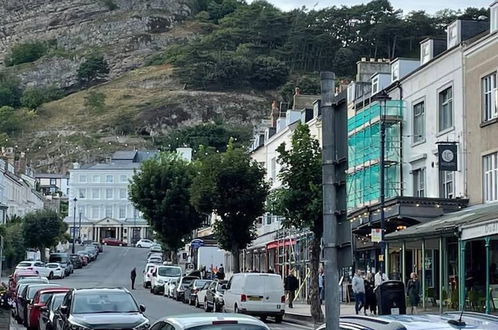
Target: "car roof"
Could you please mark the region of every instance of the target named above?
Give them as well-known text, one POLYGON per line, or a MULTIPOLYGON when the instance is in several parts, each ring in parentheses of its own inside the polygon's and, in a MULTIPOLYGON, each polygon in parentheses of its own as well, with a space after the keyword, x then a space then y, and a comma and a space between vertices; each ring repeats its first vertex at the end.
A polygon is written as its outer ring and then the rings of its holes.
POLYGON ((24 270, 18 270, 13 274, 20 276, 32 275, 39 276, 38 273, 37 273, 33 270, 26 270, 22 269, 24 270))
POLYGON ((131 293, 125 288, 77 288, 73 289, 74 294, 75 293, 105 293, 120 292, 131 293))
MULTIPOLYGON (((460 316, 460 312, 448 312, 450 313, 438 314, 428 314, 406 315, 390 315, 380 316, 381 319, 387 320, 396 321, 404 325, 409 329, 429 329, 433 330, 438 329, 454 329, 454 327, 447 322, 450 320, 458 320, 460 316)), ((467 326, 461 328, 479 329, 483 330, 488 329, 498 329, 498 317, 479 313, 464 312, 462 315, 462 319, 466 324, 467 326)))
POLYGON ((65 287, 48 287, 50 288, 45 288, 38 291, 38 294, 49 293, 64 293, 69 291, 72 289, 65 287))
POLYGON ((210 324, 215 321, 234 320, 238 321, 239 323, 262 326, 262 327, 267 328, 266 324, 259 320, 253 317, 241 314, 215 313, 210 314, 200 313, 196 314, 188 314, 161 318, 161 319, 157 321, 165 321, 174 325, 180 328, 188 328, 210 324))

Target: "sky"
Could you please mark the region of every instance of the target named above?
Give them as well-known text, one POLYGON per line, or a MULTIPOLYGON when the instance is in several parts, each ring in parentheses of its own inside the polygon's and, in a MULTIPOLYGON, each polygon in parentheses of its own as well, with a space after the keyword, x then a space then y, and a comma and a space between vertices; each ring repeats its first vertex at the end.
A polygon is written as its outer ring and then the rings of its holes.
MULTIPOLYGON (((429 13, 434 13, 439 10, 447 8, 454 9, 463 9, 467 7, 488 7, 494 0, 391 0, 391 4, 396 8, 402 9, 404 13, 414 10, 424 10, 429 13)), ((283 10, 290 10, 304 6, 308 8, 312 8, 316 6, 316 9, 333 6, 340 6, 345 5, 349 6, 368 2, 369 1, 355 0, 278 0, 267 0, 283 10)))

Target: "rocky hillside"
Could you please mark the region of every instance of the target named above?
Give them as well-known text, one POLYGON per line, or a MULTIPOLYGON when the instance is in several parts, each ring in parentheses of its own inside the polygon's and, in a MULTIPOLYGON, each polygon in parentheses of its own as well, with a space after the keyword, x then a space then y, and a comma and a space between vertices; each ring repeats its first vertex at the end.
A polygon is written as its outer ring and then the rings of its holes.
POLYGON ((263 94, 185 90, 183 85, 173 78, 171 66, 143 66, 147 58, 163 51, 169 46, 197 36, 198 26, 188 19, 194 12, 195 0, 4 0, 0 5, 0 71, 4 70, 19 78, 21 88, 33 87, 56 86, 72 93, 62 99, 44 104, 24 119, 22 133, 9 137, 9 145, 17 147, 18 151, 25 152, 36 171, 65 172, 73 161, 90 162, 102 160, 112 151, 122 149, 158 147, 155 139, 178 127, 219 119, 232 123, 251 125, 266 115, 264 110, 269 100, 263 94), (95 53, 102 54, 109 64, 110 72, 106 83, 87 89, 80 90, 76 72, 86 56, 95 53), (49 53, 34 62, 4 67, 4 62, 10 51, 16 45, 33 41, 45 41, 54 46, 49 53), (99 105, 94 107, 89 100, 97 100, 99 105))
POLYGON ((178 31, 171 32, 180 23, 192 14, 193 0, 4 0, 0 6, 0 61, 2 61, 10 48, 19 43, 30 41, 46 41, 56 44, 57 50, 36 63, 16 68, 24 84, 36 86, 54 84, 64 88, 72 87, 76 82, 76 71, 84 55, 95 52, 104 54, 111 68, 110 78, 116 77, 143 64, 146 57, 171 44, 189 36, 178 31))

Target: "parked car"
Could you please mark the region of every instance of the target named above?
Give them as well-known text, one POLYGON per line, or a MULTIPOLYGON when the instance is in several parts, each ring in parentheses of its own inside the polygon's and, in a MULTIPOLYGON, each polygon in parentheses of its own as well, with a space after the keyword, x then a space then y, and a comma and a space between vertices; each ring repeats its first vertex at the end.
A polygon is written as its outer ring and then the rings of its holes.
POLYGON ((179 281, 174 291, 174 299, 178 301, 182 301, 184 298, 185 294, 185 290, 188 285, 199 278, 200 277, 194 276, 183 276, 179 281))
POLYGON ((164 292, 164 285, 166 281, 173 278, 177 278, 181 277, 182 273, 182 269, 178 266, 164 266, 158 265, 152 274, 151 281, 151 293, 158 294, 164 292))
MULTIPOLYGON (((341 328, 363 330, 377 329, 382 330, 423 330, 446 329, 450 330, 459 329, 477 329, 481 330, 494 329, 498 329, 498 317, 481 313, 465 312, 462 315, 461 312, 449 312, 441 314, 428 314, 406 315, 385 315, 374 317, 350 315, 352 316, 341 316, 340 321, 341 328), (460 319, 464 322, 459 325, 454 324, 460 319)), ((324 330, 326 325, 322 325, 316 330, 324 330)))
POLYGON ((65 276, 65 268, 59 263, 48 263, 47 266, 51 271, 51 275, 50 279, 55 278, 63 279, 65 276))
POLYGON ((150 251, 149 253, 148 251, 147 258, 148 259, 152 257, 158 257, 162 258, 163 256, 162 252, 158 252, 150 251))
POLYGON ((141 239, 136 243, 136 247, 141 248, 149 248, 155 243, 151 240, 147 239, 141 239))
POLYGON ((153 244, 152 244, 150 248, 150 252, 162 252, 162 248, 160 244, 155 243, 153 244))
POLYGON ((39 276, 46 277, 50 278, 50 271, 47 267, 46 268, 44 263, 40 261, 22 261, 16 266, 16 270, 32 270, 36 272, 39 276))
POLYGON ((175 291, 180 279, 179 278, 175 278, 168 281, 165 285, 164 297, 165 296, 172 298, 174 297, 174 291, 175 291))
POLYGON ((87 265, 90 261, 90 258, 87 252, 82 250, 83 251, 78 251, 77 253, 82 259, 82 265, 83 267, 87 265))
POLYGON ((280 275, 263 273, 239 273, 233 275, 226 285, 224 295, 224 311, 247 314, 255 316, 259 316, 263 319, 269 316, 275 317, 275 321, 279 324, 282 320, 285 312, 285 296, 283 282, 280 275))
POLYGON ((119 328, 126 329, 144 330, 149 328, 149 321, 143 314, 145 311, 145 306, 141 305, 139 306, 129 291, 122 288, 117 288, 113 289, 73 289, 67 293, 60 307, 56 313, 55 320, 57 323, 57 329, 81 329, 83 323, 87 329, 103 329, 110 324, 119 324, 119 328))
POLYGON ((16 289, 15 287, 13 291, 11 291, 11 298, 14 303, 14 305, 12 309, 12 315, 16 320, 17 318, 17 305, 19 298, 19 296, 27 285, 32 284, 44 284, 49 283, 48 279, 44 277, 43 278, 39 277, 28 277, 30 278, 25 278, 18 281, 17 284, 16 289))
POLYGON ((82 251, 86 252, 89 257, 90 261, 95 261, 97 258, 97 254, 94 248, 93 247, 89 247, 87 248, 86 248, 82 251))
POLYGON ((212 280, 199 279, 195 280, 185 288, 184 301, 184 302, 189 304, 198 306, 197 295, 199 291, 203 288, 206 283, 210 283, 211 281, 212 280))
POLYGON ((40 290, 46 288, 57 287, 60 285, 54 284, 47 283, 49 284, 30 284, 25 287, 22 292, 18 300, 17 308, 17 312, 18 322, 21 324, 27 325, 28 309, 28 305, 34 297, 36 293, 40 290))
POLYGON ((58 263, 62 265, 65 269, 65 276, 69 276, 73 271, 73 266, 70 257, 68 253, 51 253, 49 259, 49 263, 58 263))
POLYGON ((66 294, 64 293, 57 293, 59 294, 54 294, 49 298, 44 306, 40 308, 41 312, 39 320, 39 330, 55 330, 53 326, 54 316, 56 311, 60 306, 66 294))
POLYGON ((69 291, 69 288, 58 288, 49 288, 38 290, 33 299, 29 302, 28 307, 27 316, 27 326, 28 330, 34 329, 34 330, 39 328, 39 319, 41 315, 41 309, 46 303, 49 298, 53 295, 59 293, 65 293, 69 291))
POLYGON ((162 261, 162 257, 158 256, 152 256, 148 258, 147 263, 162 264, 163 260, 162 261))
POLYGON ((115 246, 127 246, 127 243, 117 239, 113 238, 106 238, 102 240, 102 242, 104 245, 115 246))
POLYGON ((224 304, 223 295, 224 291, 223 286, 229 282, 226 280, 216 280, 211 283, 206 291, 205 298, 203 302, 204 311, 209 312, 213 311, 216 312, 222 312, 224 304))
POLYGON ((16 270, 13 274, 9 276, 9 291, 12 293, 16 291, 18 282, 23 279, 28 278, 36 278, 41 276, 34 271, 32 270, 16 270))
POLYGON ((211 280, 209 280, 204 283, 204 285, 197 291, 196 296, 196 297, 193 304, 195 305, 195 307, 199 308, 204 305, 203 304, 205 300, 207 291, 213 281, 211 280))
POLYGON ((162 318, 155 322, 150 328, 150 330, 169 329, 181 330, 200 329, 207 329, 205 330, 213 329, 248 330, 246 329, 255 330, 270 330, 270 328, 264 323, 252 317, 238 314, 239 315, 231 314, 213 314, 209 315, 196 313, 198 314, 189 314, 162 318))
POLYGON ((83 245, 89 246, 93 246, 97 249, 99 253, 103 252, 103 245, 101 243, 97 242, 96 242, 89 240, 90 241, 85 241, 84 240, 83 245))
POLYGON ((147 263, 143 271, 143 287, 145 288, 149 288, 151 284, 152 276, 153 271, 154 273, 155 267, 158 265, 151 263, 147 263))
POLYGON ((81 256, 77 254, 71 254, 70 257, 71 262, 72 262, 74 270, 75 269, 79 269, 83 267, 82 260, 81 261, 81 256))

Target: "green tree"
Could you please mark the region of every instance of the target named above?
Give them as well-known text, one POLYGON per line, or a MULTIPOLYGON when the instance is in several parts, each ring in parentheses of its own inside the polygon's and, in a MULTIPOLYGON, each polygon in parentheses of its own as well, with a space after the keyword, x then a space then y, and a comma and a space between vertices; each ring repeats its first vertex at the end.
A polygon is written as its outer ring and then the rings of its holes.
POLYGON ((322 182, 322 156, 318 141, 311 137, 309 127, 303 124, 299 124, 294 131, 291 142, 291 148, 287 149, 285 143, 276 148, 279 155, 278 160, 282 167, 279 176, 282 181, 282 187, 274 192, 269 198, 269 207, 271 212, 284 217, 283 225, 288 228, 293 227, 301 230, 308 229, 312 231, 314 235, 311 245, 311 315, 315 322, 324 320, 320 305, 318 286, 318 274, 321 248, 320 244, 323 232, 323 205, 322 182))
POLYGON ((93 83, 101 81, 106 78, 109 73, 109 67, 107 62, 103 56, 96 55, 92 55, 87 57, 83 63, 79 67, 77 73, 78 78, 81 84, 86 84, 93 83))
POLYGON ((5 60, 5 65, 8 66, 18 65, 19 64, 33 62, 40 58, 46 54, 48 50, 46 43, 38 41, 34 41, 32 42, 28 42, 15 45, 10 51, 5 60))
POLYGON ((4 248, 3 252, 5 257, 5 264, 6 268, 12 268, 16 266, 19 262, 25 259, 26 247, 24 241, 22 226, 22 219, 16 216, 12 216, 6 224, 0 226, 0 235, 2 235, 4 239, 4 248))
POLYGON ((52 210, 39 210, 25 215, 23 219, 23 225, 22 230, 25 243, 28 248, 38 248, 41 253, 42 259, 46 258, 44 252, 46 247, 50 248, 57 244, 67 228, 67 227, 57 213, 52 210))
POLYGON ((10 106, 15 107, 20 104, 21 89, 19 87, 19 80, 11 75, 5 72, 0 72, 0 107, 5 106, 10 106))
POLYGON ((84 105, 89 109, 94 112, 99 113, 103 112, 104 109, 106 104, 105 101, 106 101, 106 97, 104 93, 93 90, 90 90, 85 97, 85 100, 84 105))
POLYGON ((63 97, 64 95, 61 90, 54 86, 44 87, 39 88, 33 87, 26 88, 23 92, 20 101, 22 106, 32 109, 36 109, 44 103, 59 99, 63 97))
POLYGON ((177 250, 184 244, 184 239, 195 229, 199 227, 204 218, 190 203, 190 191, 195 173, 194 165, 182 159, 177 154, 169 153, 161 153, 142 163, 140 170, 136 172, 132 178, 130 186, 130 198, 136 208, 142 212, 145 218, 167 246, 174 252, 175 258, 177 250))
POLYGON ((199 212, 210 213, 214 212, 222 219, 215 222, 214 232, 220 246, 224 249, 231 252, 233 257, 233 266, 235 273, 240 271, 239 255, 241 250, 246 248, 249 243, 255 238, 255 219, 263 214, 265 201, 268 193, 268 186, 264 180, 264 171, 257 163, 253 161, 244 149, 234 147, 231 143, 226 152, 213 154, 201 160, 198 174, 194 180, 192 187, 192 203, 199 212))
POLYGON ((4 133, 8 135, 11 135, 15 133, 20 129, 21 125, 21 121, 19 117, 18 112, 13 108, 9 106, 0 107, 0 133, 4 133))
POLYGON ((273 57, 265 56, 259 56, 253 61, 251 73, 249 79, 252 85, 260 89, 272 89, 280 86, 286 82, 289 74, 289 71, 286 65, 282 62, 278 60, 273 57))

